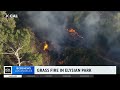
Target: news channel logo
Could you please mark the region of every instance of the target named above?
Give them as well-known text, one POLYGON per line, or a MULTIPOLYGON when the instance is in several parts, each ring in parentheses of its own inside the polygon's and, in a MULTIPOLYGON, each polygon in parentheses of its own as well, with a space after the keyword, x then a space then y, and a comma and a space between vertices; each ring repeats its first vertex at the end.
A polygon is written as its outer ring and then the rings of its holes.
POLYGON ((12 66, 4 66, 4 74, 12 74, 12 66))
POLYGON ((4 74, 8 74, 17 75, 23 75, 24 74, 29 75, 34 74, 34 66, 4 66, 4 74))

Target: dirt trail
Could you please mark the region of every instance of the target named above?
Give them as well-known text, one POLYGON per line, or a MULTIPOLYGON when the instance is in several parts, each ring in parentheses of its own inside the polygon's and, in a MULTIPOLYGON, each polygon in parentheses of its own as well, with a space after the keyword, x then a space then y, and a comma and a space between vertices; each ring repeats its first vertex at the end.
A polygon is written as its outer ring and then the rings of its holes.
POLYGON ((98 56, 104 60, 112 63, 116 65, 120 65, 120 62, 117 62, 115 61, 102 56, 103 55, 98 54, 98 56))

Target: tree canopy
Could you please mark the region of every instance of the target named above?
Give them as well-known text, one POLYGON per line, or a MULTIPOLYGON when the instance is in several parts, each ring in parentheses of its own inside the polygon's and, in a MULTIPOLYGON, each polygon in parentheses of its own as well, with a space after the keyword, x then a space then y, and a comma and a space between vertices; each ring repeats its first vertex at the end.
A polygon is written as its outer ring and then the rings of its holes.
POLYGON ((31 40, 34 38, 35 38, 32 34, 31 30, 30 29, 30 28, 23 27, 23 28, 18 29, 16 25, 16 22, 14 18, 6 18, 5 15, 8 14, 4 11, 0 11, 0 67, 2 67, 4 65, 17 65, 17 56, 18 54, 19 58, 21 58, 21 62, 25 60, 22 59, 23 58, 25 54, 30 53, 32 54, 27 57, 28 58, 27 60, 31 59, 30 60, 33 65, 42 65, 42 55, 39 53, 32 56, 31 56, 33 53, 33 48, 31 48, 32 44, 35 44, 35 42, 31 40), (30 58, 32 57, 35 59, 30 58), (39 63, 38 61, 39 59, 39 63))

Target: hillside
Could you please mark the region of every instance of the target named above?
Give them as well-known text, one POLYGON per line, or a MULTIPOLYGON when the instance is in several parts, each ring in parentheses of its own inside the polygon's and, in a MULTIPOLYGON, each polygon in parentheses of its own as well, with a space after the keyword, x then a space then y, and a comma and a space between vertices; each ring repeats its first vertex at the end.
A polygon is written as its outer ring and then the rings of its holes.
MULTIPOLYGON (((77 65, 117 65, 119 69, 120 63, 120 12, 106 11, 72 11, 67 12, 61 11, 62 12, 55 11, 57 12, 43 11, 38 12, 26 11, 0 11, 0 39, 1 37, 0 44, 0 68, 4 65, 15 65, 24 66, 31 65, 35 66, 44 65, 44 66, 51 65, 51 66, 58 65, 72 66, 77 65), (18 15, 18 18, 9 18, 3 17, 7 14, 11 14, 9 13, 14 13, 18 15)), ((0 70, 1 73, 3 71, 1 70, 0 70)))

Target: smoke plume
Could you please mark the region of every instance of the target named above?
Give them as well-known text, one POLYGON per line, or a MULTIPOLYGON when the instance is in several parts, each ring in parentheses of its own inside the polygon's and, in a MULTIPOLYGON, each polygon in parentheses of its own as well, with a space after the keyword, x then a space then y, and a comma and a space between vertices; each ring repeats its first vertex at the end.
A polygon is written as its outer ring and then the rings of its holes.
POLYGON ((85 31, 86 45, 87 47, 91 47, 93 45, 91 44, 95 44, 94 43, 97 38, 97 35, 100 29, 99 28, 100 24, 99 26, 100 18, 100 16, 98 12, 94 11, 93 11, 89 12, 89 14, 85 17, 84 21, 83 21, 85 25, 84 24, 85 28, 84 26, 85 30, 85 31))
MULTIPOLYGON (((107 43, 107 46, 105 47, 110 47, 108 54, 110 54, 112 57, 111 53, 118 53, 119 55, 120 50, 117 48, 120 48, 120 42, 118 41, 118 37, 120 37, 120 34, 117 34, 113 33, 114 29, 111 29, 111 28, 114 23, 113 23, 109 20, 113 20, 110 18, 113 18, 112 15, 109 14, 113 12, 106 12, 102 13, 97 11, 89 11, 86 16, 84 16, 81 22, 82 22, 83 26, 81 31, 85 32, 84 33, 83 38, 84 43, 83 45, 88 47, 89 48, 94 48, 94 46, 92 45, 96 44, 96 41, 100 41, 98 39, 98 34, 102 34, 106 39, 106 42, 104 43, 103 41, 105 40, 101 40, 104 46, 105 43, 107 43), (112 25, 110 24, 108 23, 112 23, 112 25), (106 27, 103 26, 106 25, 106 27), (102 14, 102 18, 101 16, 102 14)), ((32 25, 32 30, 37 33, 38 36, 43 38, 43 40, 47 40, 53 43, 55 48, 59 51, 61 48, 62 47, 61 44, 64 43, 64 40, 67 34, 65 30, 65 28, 66 24, 67 26, 66 17, 71 15, 71 17, 74 12, 62 11, 38 11, 40 12, 31 11, 27 12, 27 13, 31 22, 33 26, 32 25)), ((80 42, 75 42, 78 43, 80 42)))
POLYGON ((65 21, 67 16, 70 15, 70 12, 60 11, 42 11, 36 12, 38 11, 34 12, 36 11, 30 11, 26 13, 29 15, 31 22, 32 20, 33 27, 33 31, 36 32, 37 32, 38 36, 42 37, 45 41, 46 40, 51 41, 54 45, 54 47, 58 50, 60 50, 61 46, 59 45, 64 42, 63 40, 66 34, 65 29, 66 21, 65 21))

